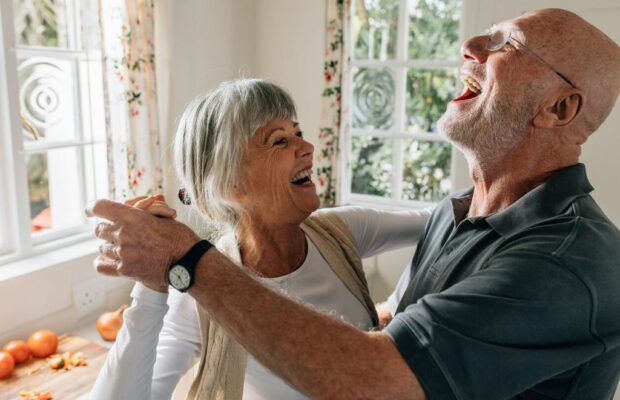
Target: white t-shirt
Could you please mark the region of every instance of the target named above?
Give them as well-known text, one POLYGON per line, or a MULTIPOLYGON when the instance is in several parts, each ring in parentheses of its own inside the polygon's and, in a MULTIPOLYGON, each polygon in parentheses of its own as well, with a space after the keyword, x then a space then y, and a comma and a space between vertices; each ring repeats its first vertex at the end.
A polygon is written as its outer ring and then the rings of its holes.
MULTIPOLYGON (((188 295, 171 290, 170 295, 153 291, 138 283, 132 291, 133 305, 124 312, 125 322, 91 392, 91 399, 170 399, 179 380, 200 357, 201 343, 195 301, 188 295)), ((302 265, 290 274, 275 278, 259 278, 265 285, 287 296, 297 299, 363 330, 370 328, 371 320, 363 306, 337 277, 312 242, 308 240, 308 253, 302 265)), ((355 239, 361 257, 365 258, 386 251, 414 244, 422 234, 431 210, 385 211, 359 207, 340 207, 318 211, 322 213, 336 213, 349 228, 355 239)), ((307 397, 293 388, 258 362, 253 356, 248 355, 243 400, 275 399, 307 399, 307 397)), ((283 326, 287 322, 283 316, 283 326)))

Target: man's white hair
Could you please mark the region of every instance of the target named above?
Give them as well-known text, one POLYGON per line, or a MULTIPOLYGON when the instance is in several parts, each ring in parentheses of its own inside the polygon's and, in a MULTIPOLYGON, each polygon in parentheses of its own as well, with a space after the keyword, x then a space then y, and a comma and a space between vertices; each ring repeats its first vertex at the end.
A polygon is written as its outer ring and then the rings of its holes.
POLYGON ((187 106, 180 120, 176 134, 174 149, 176 169, 181 181, 192 204, 199 212, 219 224, 235 229, 243 210, 240 204, 234 200, 233 191, 241 176, 243 157, 248 141, 258 129, 275 119, 296 119, 295 105, 290 95, 280 87, 268 81, 256 79, 240 79, 222 83, 217 89, 197 98, 187 106))

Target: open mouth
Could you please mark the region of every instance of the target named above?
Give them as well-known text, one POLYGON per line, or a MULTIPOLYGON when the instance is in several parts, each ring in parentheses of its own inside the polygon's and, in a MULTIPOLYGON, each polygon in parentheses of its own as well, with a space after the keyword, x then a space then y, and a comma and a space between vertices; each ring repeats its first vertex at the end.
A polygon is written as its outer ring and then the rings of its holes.
POLYGON ((464 89, 463 93, 453 100, 455 102, 464 100, 468 100, 476 97, 482 93, 482 87, 480 83, 471 76, 461 76, 461 80, 463 81, 464 85, 464 89))
POLYGON ((297 173, 293 178, 291 178, 289 182, 296 185, 301 186, 302 186, 307 183, 312 183, 311 178, 310 178, 312 174, 312 169, 307 169, 297 173))

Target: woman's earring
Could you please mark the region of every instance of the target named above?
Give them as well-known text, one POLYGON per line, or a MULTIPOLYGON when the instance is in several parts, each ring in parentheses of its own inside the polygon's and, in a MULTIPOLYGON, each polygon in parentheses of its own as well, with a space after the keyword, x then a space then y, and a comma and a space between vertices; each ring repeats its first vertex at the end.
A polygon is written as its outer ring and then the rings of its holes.
POLYGON ((178 190, 178 197, 182 204, 183 203, 185 205, 191 205, 191 200, 184 187, 178 190))

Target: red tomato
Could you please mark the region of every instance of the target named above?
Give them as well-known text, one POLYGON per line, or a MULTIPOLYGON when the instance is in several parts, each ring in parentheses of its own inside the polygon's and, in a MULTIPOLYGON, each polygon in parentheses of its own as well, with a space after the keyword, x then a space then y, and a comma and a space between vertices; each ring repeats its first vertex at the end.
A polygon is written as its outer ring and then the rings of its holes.
POLYGON ((30 358, 32 353, 26 342, 22 340, 12 340, 5 345, 1 350, 10 354, 13 358, 16 364, 22 363, 26 361, 30 358))
POLYGON ((43 358, 55 353, 58 345, 58 339, 56 335, 51 331, 42 329, 35 332, 29 337, 28 342, 28 346, 32 352, 34 356, 39 358, 43 358))
POLYGON ((15 366, 15 363, 13 357, 8 353, 4 352, 0 352, 0 379, 9 376, 12 372, 15 366))

